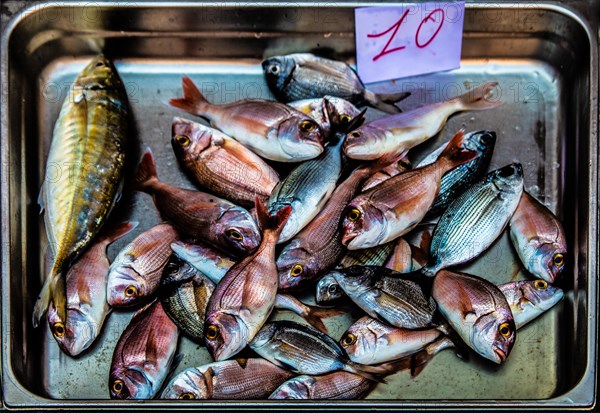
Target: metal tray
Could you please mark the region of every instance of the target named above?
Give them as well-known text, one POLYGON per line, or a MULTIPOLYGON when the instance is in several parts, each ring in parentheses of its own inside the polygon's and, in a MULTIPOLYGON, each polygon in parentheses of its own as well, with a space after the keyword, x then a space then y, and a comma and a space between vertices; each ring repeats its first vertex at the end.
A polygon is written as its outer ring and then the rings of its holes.
MULTIPOLYGON (((113 347, 132 313, 114 311, 92 351, 75 360, 61 353, 46 327, 32 329, 31 311, 43 279, 44 231, 36 201, 55 118, 70 83, 85 63, 100 48, 114 59, 128 91, 137 129, 130 164, 134 168, 142 148, 151 145, 157 160, 159 176, 167 182, 192 187, 179 169, 169 144, 171 117, 182 114, 164 103, 179 94, 181 74, 191 75, 211 102, 224 102, 248 97, 271 98, 259 65, 263 56, 304 50, 333 50, 337 58, 353 61, 354 49, 354 9, 360 3, 169 3, 64 2, 31 5, 12 19, 3 34, 1 70, 2 98, 1 128, 2 344, 2 396, 5 407, 44 407, 107 408, 139 406, 139 402, 108 401, 107 378, 113 347)), ((428 147, 435 145, 463 126, 470 130, 487 128, 499 132, 492 168, 518 159, 526 167, 525 187, 547 204, 564 222, 571 252, 568 268, 559 285, 568 291, 563 303, 521 331, 508 363, 499 367, 472 357, 468 363, 458 360, 450 350, 439 354, 415 380, 405 371, 390 377, 388 385, 378 385, 366 401, 305 403, 301 406, 335 407, 456 408, 474 407, 511 408, 593 408, 596 400, 597 322, 597 267, 598 1, 571 3, 571 9, 559 4, 467 3, 461 70, 375 84, 372 89, 416 92, 401 105, 406 109, 455 96, 486 80, 500 81, 499 95, 506 103, 494 111, 465 113, 452 117, 443 131, 428 147)), ((505 235, 482 257, 464 269, 498 283, 524 276, 505 235)), ((120 217, 139 220, 140 228, 111 247, 111 257, 138 233, 160 221, 148 195, 138 193, 125 197, 119 208, 120 217)), ((276 407, 277 402, 176 402, 145 401, 144 408, 187 407, 276 407)), ((179 350, 184 356, 176 371, 209 361, 207 351, 182 337, 179 350)), ((328 323, 337 339, 347 326, 350 318, 338 317, 328 323)), ((370 118, 382 115, 369 109, 370 118)))

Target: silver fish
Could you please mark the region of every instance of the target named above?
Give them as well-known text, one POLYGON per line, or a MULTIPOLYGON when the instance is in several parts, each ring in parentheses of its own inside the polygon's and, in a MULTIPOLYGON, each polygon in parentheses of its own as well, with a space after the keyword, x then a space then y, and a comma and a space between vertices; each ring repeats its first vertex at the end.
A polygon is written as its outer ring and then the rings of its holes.
POLYGON ((373 388, 376 384, 375 382, 359 375, 343 371, 337 371, 329 374, 317 376, 302 375, 291 379, 279 386, 269 397, 269 399, 326 400, 354 400, 364 398, 373 388))
POLYGON ((563 299, 564 293, 561 289, 548 284, 545 280, 538 279, 533 281, 516 281, 503 284, 498 286, 500 290, 505 296, 513 314, 516 328, 519 329, 551 308, 563 299))
POLYGON ((330 136, 331 131, 345 124, 349 123, 351 119, 359 115, 361 111, 351 103, 341 98, 332 96, 325 96, 321 98, 306 99, 290 102, 287 105, 309 116, 317 122, 321 128, 324 136, 330 136))
POLYGON ((430 249, 430 262, 422 269, 423 273, 429 276, 434 276, 439 270, 472 260, 485 250, 500 236, 518 205, 523 189, 523 170, 521 164, 511 164, 491 172, 486 176, 463 193, 449 206, 439 219, 433 234, 430 249))

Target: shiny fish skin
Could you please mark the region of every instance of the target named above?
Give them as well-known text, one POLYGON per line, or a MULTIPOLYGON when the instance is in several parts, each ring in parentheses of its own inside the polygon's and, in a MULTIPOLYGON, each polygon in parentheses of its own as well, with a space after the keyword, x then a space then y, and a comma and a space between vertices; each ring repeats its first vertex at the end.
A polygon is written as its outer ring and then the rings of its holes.
POLYGON ((176 325, 172 322, 163 309, 161 303, 157 300, 143 308, 135 314, 119 339, 114 351, 110 370, 109 387, 111 399, 151 399, 156 395, 169 371, 176 352, 179 331, 176 325))
POLYGON ((361 189, 361 192, 364 192, 380 184, 397 175, 412 170, 412 164, 407 156, 401 156, 399 160, 393 163, 389 166, 374 174, 366 180, 361 189))
POLYGON ((169 224, 163 223, 153 227, 139 235, 119 252, 109 269, 106 287, 106 293, 108 304, 114 307, 119 307, 136 305, 155 294, 158 289, 163 270, 171 254, 170 243, 178 239, 177 231, 169 224))
POLYGON ((173 119, 171 143, 178 160, 183 168, 187 172, 194 178, 195 182, 219 196, 239 204, 252 207, 256 195, 264 201, 270 196, 274 187, 279 181, 278 174, 256 154, 225 134, 217 130, 192 121, 177 117, 173 119))
POLYGON ((203 274, 215 284, 218 284, 228 271, 237 261, 222 253, 210 247, 200 244, 191 244, 183 241, 179 241, 171 244, 171 248, 178 257, 192 266, 203 274))
POLYGON ((274 56, 264 60, 262 66, 269 87, 278 100, 285 102, 311 98, 319 98, 325 95, 330 95, 342 98, 356 104, 366 104, 390 113, 396 113, 400 110, 392 104, 408 96, 408 93, 383 94, 377 94, 367 90, 354 70, 346 63, 316 56, 309 53, 296 53, 280 56, 274 56))
POLYGON ((200 239, 229 254, 237 256, 246 255, 257 248, 261 241, 261 237, 256 223, 248 211, 228 201, 207 193, 180 188, 161 182, 158 178, 152 153, 148 149, 143 157, 136 175, 136 189, 152 195, 154 202, 162 217, 174 226, 182 234, 194 239, 200 239))
POLYGON ((65 278, 68 267, 87 247, 103 225, 118 198, 122 184, 128 133, 129 110, 126 92, 117 72, 111 62, 100 54, 86 66, 74 81, 63 104, 54 128, 52 141, 46 164, 48 168, 47 174, 52 174, 52 179, 44 178, 39 202, 45 211, 44 219, 48 241, 53 251, 54 261, 34 308, 33 315, 33 325, 37 327, 51 300, 61 320, 66 320, 66 295, 65 278), (56 167, 63 169, 63 173, 56 174, 56 167))
POLYGON ((277 269, 275 263, 275 248, 280 233, 291 211, 289 206, 283 207, 274 216, 269 215, 264 205, 257 199, 256 209, 263 231, 262 243, 256 251, 234 265, 219 283, 209 301, 206 313, 205 328, 206 345, 214 359, 218 361, 226 359, 238 353, 251 341, 270 315, 275 303, 278 286, 277 275, 277 269))
POLYGON ((194 341, 200 344, 204 344, 204 332, 203 327, 208 301, 215 288, 215 284, 193 267, 172 255, 164 270, 160 285, 160 299, 166 313, 177 326, 189 337, 194 341))
MULTIPOLYGON (((439 193, 429 211, 426 218, 435 216, 444 211, 454 199, 482 177, 486 172, 492 157, 496 140, 496 136, 495 132, 487 131, 480 131, 467 133, 464 137, 462 147, 469 150, 477 152, 477 156, 470 161, 446 173, 442 178, 439 193)), ((417 165, 417 168, 433 163, 446 146, 446 143, 439 148, 424 159, 417 165)))
POLYGON ((545 280, 535 280, 531 281, 514 281, 497 286, 506 298, 512 312, 517 330, 550 309, 563 299, 564 293, 561 289, 548 284, 545 280))
POLYGON ((65 353, 71 356, 78 356, 92 345, 100 333, 104 322, 110 311, 110 307, 106 300, 106 285, 108 272, 110 264, 107 254, 108 246, 134 229, 139 224, 136 222, 126 222, 102 231, 86 251, 77 259, 69 270, 66 276, 67 308, 67 321, 60 319, 51 303, 48 313, 48 322, 53 335, 59 346, 65 353))
POLYGON ((433 317, 436 306, 433 300, 426 297, 421 287, 415 282, 405 278, 400 274, 383 267, 367 266, 355 266, 344 269, 334 270, 333 275, 340 286, 351 300, 370 316, 400 328, 416 329, 433 326, 433 317))
POLYGON ((500 236, 518 205, 523 189, 523 170, 521 164, 511 164, 491 172, 459 196, 446 210, 439 219, 433 234, 430 249, 430 262, 422 269, 423 273, 429 276, 434 276, 440 269, 463 263, 472 260, 485 250, 500 236))
POLYGON ((302 375, 291 379, 279 386, 269 397, 269 399, 281 400, 286 399, 309 400, 354 400, 364 398, 375 386, 376 383, 359 375, 343 371, 337 371, 325 375, 315 376, 302 375))
POLYGON ((184 98, 169 100, 171 105, 208 120, 215 127, 236 140, 263 158, 281 162, 299 162, 315 158, 323 152, 324 135, 317 123, 310 117, 284 104, 272 101, 253 99, 243 99, 231 103, 218 105, 209 103, 194 84, 190 78, 183 76, 182 83, 184 98))
POLYGON ((199 367, 188 368, 173 378, 162 392, 161 399, 204 400, 212 399, 217 400, 241 400, 264 399, 282 383, 291 378, 294 374, 260 358, 251 358, 216 362, 199 367))
POLYGON ((325 96, 321 98, 306 99, 290 102, 287 105, 309 116, 317 122, 321 128, 324 137, 328 137, 333 129, 346 123, 351 119, 359 115, 361 111, 351 103, 341 98, 332 96, 325 96))
POLYGON ((504 363, 509 355, 516 338, 516 327, 510 307, 504 295, 496 286, 481 278, 471 275, 441 270, 433 280, 432 295, 437 303, 440 312, 466 344, 482 356, 498 364, 504 363))
POLYGON ((494 108, 502 103, 497 100, 493 100, 491 96, 497 84, 496 82, 487 83, 453 99, 428 105, 406 112, 382 118, 366 124, 349 134, 344 145, 344 152, 350 158, 360 160, 370 160, 393 154, 400 156, 407 154, 408 150, 430 138, 439 132, 445 124, 448 117, 455 113, 468 110, 484 110, 494 108))
POLYGON ((396 176, 354 198, 345 209, 342 220, 342 243, 350 250, 368 248, 389 242, 409 232, 421 222, 434 201, 439 191, 442 176, 447 172, 477 156, 475 152, 462 149, 463 132, 459 131, 434 163, 396 176))
POLYGON ((528 193, 524 192, 521 197, 519 204, 510 221, 510 238, 521 261, 527 270, 536 277, 552 283, 558 278, 564 269, 567 250, 566 237, 562 225, 552 212, 528 193))

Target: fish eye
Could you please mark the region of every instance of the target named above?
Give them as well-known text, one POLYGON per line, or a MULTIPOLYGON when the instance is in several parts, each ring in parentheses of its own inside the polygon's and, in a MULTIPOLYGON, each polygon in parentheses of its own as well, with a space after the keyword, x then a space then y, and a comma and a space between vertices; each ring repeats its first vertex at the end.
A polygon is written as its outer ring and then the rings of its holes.
POLYGON ((209 325, 206 331, 205 336, 208 340, 212 341, 216 339, 218 337, 219 331, 219 327, 215 325, 211 324, 212 325, 209 325))
POLYGON ((350 137, 359 138, 361 135, 362 137, 362 132, 358 131, 355 131, 350 134, 352 136, 350 137))
POLYGON ((505 338, 509 338, 511 336, 512 332, 511 325, 510 327, 509 323, 503 323, 499 326, 498 330, 501 336, 505 338))
POLYGON ((397 166, 398 169, 404 171, 409 170, 411 165, 409 164, 411 163, 404 159, 398 161, 397 166))
POLYGON ((268 71, 272 74, 276 75, 280 73, 279 72, 280 70, 278 65, 271 65, 270 67, 269 65, 268 71))
POLYGON ((328 292, 331 294, 336 294, 338 291, 338 286, 337 284, 333 284, 328 287, 328 292))
POLYGON ((300 125, 301 130, 304 132, 311 132, 315 130, 316 128, 316 124, 313 122, 308 120, 304 120, 300 125))
POLYGON ((195 399, 195 396, 191 393, 184 393, 179 396, 179 399, 184 400, 190 400, 195 399))
POLYGON ((97 67, 101 67, 105 65, 104 64, 103 62, 97 62, 95 66, 97 67))
POLYGON ((350 116, 346 114, 342 114, 340 117, 340 121, 344 124, 346 124, 350 122, 351 121, 351 117, 350 116))
POLYGON ((548 285, 546 281, 539 279, 534 282, 534 287, 539 290, 544 290, 547 288, 547 284, 548 285))
POLYGON ((484 133, 480 138, 479 141, 484 145, 485 145, 489 144, 492 140, 492 136, 488 133, 484 133))
POLYGON ((290 275, 294 277, 297 277, 303 273, 303 267, 301 264, 297 264, 293 266, 290 272, 290 275))
POLYGON ((242 234, 238 231, 234 229, 229 229, 228 231, 227 229, 226 235, 231 239, 237 241, 242 241, 243 239, 243 238, 242 234))
POLYGON ((66 331, 65 328, 64 324, 61 322, 57 322, 52 325, 52 329, 54 336, 60 338, 64 336, 66 331))
POLYGON ((559 253, 558 253, 553 256, 553 261, 556 266, 561 267, 564 265, 564 258, 563 254, 559 253))
POLYGON ((125 296, 129 298, 138 296, 137 295, 137 291, 138 292, 136 287, 132 285, 129 285, 125 290, 125 296))
POLYGON ((113 382, 112 389, 114 393, 119 394, 121 393, 124 387, 124 384, 122 380, 118 379, 113 382))
POLYGON ((191 143, 191 141, 189 137, 185 135, 176 135, 174 138, 175 141, 182 147, 186 147, 190 145, 191 143))
POLYGON ((347 347, 353 344, 357 341, 357 337, 353 334, 352 333, 348 333, 341 339, 341 343, 343 347, 347 347))
POLYGON ((354 208, 350 210, 346 216, 347 218, 350 222, 354 222, 360 218, 361 217, 361 213, 358 209, 354 208))

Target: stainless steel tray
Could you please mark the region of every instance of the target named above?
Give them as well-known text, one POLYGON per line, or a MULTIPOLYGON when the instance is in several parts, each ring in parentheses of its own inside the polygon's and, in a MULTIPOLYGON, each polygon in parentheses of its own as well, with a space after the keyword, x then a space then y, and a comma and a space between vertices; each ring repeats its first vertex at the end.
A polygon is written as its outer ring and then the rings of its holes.
MULTIPOLYGON (((2 398, 6 407, 38 408, 43 407, 107 408, 140 406, 139 402, 115 402, 108 399, 107 378, 113 347, 132 313, 114 311, 92 351, 76 360, 62 354, 45 326, 36 330, 30 325, 32 306, 42 284, 45 237, 36 201, 54 121, 69 85, 88 58, 101 48, 113 59, 127 87, 136 124, 135 145, 129 164, 134 168, 142 148, 151 145, 157 160, 159 176, 168 182, 192 187, 179 170, 169 143, 171 117, 182 114, 164 103, 179 94, 181 74, 191 75, 211 101, 222 102, 248 97, 270 98, 259 64, 263 56, 312 49, 333 50, 337 58, 351 61, 354 54, 354 7, 367 3, 168 3, 64 2, 33 5, 15 16, 3 33, 1 69, 2 99, 1 125, 2 355, 2 398)), ((379 385, 365 401, 305 403, 301 406, 341 407, 450 408, 480 407, 505 408, 592 408, 596 400, 597 324, 597 268, 598 7, 597 3, 572 2, 570 8, 559 4, 467 3, 461 70, 376 84, 373 89, 416 92, 401 105, 409 108, 452 97, 488 80, 498 80, 504 105, 493 111, 454 115, 432 146, 459 128, 496 130, 499 136, 492 167, 518 159, 525 165, 525 187, 545 202, 564 221, 571 251, 568 268, 560 284, 568 292, 563 303, 521 331, 507 365, 495 367, 474 357, 468 362, 459 361, 449 350, 438 355, 415 380, 404 371, 391 377, 388 385, 379 385)), ((498 283, 523 276, 506 235, 475 263, 464 270, 483 275, 498 283)), ((139 220, 142 231, 160 220, 147 194, 134 194, 121 201, 120 217, 139 220)), ((276 407, 277 402, 175 402, 145 401, 144 408, 185 407, 276 407)), ((184 358, 176 371, 209 361, 207 351, 184 338, 179 343, 184 358)), ((347 326, 350 318, 338 317, 328 323, 337 338, 347 326)), ((111 256, 134 237, 134 233, 110 247, 111 256)))

